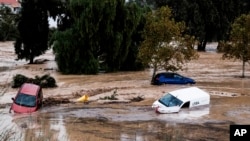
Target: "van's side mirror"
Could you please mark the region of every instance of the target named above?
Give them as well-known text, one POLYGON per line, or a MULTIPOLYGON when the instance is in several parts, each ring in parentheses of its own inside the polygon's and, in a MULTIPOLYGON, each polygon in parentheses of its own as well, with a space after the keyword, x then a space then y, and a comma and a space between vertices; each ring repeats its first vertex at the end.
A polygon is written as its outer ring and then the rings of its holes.
POLYGON ((13 102, 14 100, 13 96, 12 98, 11 98, 13 102))

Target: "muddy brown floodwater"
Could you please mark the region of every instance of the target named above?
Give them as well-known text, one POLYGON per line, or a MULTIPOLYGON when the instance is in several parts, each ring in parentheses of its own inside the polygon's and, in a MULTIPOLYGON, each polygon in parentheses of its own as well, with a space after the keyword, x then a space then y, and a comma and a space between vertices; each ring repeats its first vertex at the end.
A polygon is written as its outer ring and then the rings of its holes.
POLYGON ((14 53, 13 42, 2 42, 0 45, 0 140, 25 141, 35 141, 39 140, 60 141, 164 141, 169 140, 212 141, 216 140, 221 141, 229 141, 229 126, 232 124, 250 124, 250 69, 248 65, 246 68, 246 78, 240 78, 241 74, 241 62, 221 59, 221 54, 215 52, 216 44, 209 44, 207 52, 199 53, 200 58, 187 64, 185 69, 177 73, 193 78, 198 83, 194 85, 208 92, 211 96, 211 101, 210 105, 193 109, 181 109, 180 113, 168 114, 157 114, 151 108, 151 104, 165 93, 179 88, 192 87, 189 85, 173 85, 151 86, 150 82, 152 70, 133 72, 101 73, 97 75, 63 75, 58 72, 52 51, 50 50, 43 55, 35 58, 43 64, 29 65, 25 60, 15 61, 16 57, 14 53), (11 98, 15 96, 17 89, 10 88, 12 77, 17 74, 22 74, 29 77, 41 76, 48 73, 56 79, 58 87, 54 88, 43 89, 45 98, 65 98, 70 100, 71 103, 46 105, 37 112, 30 114, 19 114, 9 113, 11 98), (118 101, 108 104, 104 102, 101 98, 112 95, 116 90, 118 101), (76 99, 85 94, 90 96, 88 104, 80 103, 76 103, 76 99), (143 97, 145 100, 138 102, 128 102, 135 97, 143 97))

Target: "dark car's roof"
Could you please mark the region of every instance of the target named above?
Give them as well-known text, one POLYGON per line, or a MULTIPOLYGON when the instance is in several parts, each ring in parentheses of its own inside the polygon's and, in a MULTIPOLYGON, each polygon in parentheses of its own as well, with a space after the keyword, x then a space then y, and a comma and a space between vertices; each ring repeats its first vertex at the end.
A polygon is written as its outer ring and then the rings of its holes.
POLYGON ((40 88, 40 86, 34 84, 26 83, 24 84, 23 84, 20 90, 20 93, 26 93, 24 94, 34 95, 35 96, 39 90, 40 88))

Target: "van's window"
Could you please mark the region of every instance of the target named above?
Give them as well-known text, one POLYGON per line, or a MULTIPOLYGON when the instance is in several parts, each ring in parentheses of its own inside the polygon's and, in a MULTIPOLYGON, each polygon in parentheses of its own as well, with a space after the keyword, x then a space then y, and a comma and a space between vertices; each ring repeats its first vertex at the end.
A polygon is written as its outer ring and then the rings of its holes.
POLYGON ((180 106, 183 102, 179 99, 168 93, 169 94, 167 94, 161 98, 159 100, 160 104, 161 103, 167 107, 180 106))
POLYGON ((15 101, 16 104, 27 107, 35 107, 36 105, 36 96, 28 95, 23 93, 19 93, 16 98, 15 101))

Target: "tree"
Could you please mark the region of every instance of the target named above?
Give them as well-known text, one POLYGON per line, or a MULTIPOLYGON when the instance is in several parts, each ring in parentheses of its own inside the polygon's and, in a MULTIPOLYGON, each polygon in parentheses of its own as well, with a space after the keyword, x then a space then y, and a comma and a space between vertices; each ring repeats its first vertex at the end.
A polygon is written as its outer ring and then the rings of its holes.
POLYGON ((186 26, 188 27, 186 32, 190 35, 193 35, 198 41, 198 50, 201 51, 205 51, 205 49, 207 42, 212 40, 214 37, 217 31, 216 25, 217 25, 218 18, 218 14, 212 0, 160 0, 156 1, 157 6, 166 5, 167 5, 173 9, 173 15, 176 21, 178 22, 182 21, 185 22, 186 26))
POLYGON ((81 0, 77 1, 70 1, 66 10, 70 16, 71 20, 65 23, 67 24, 66 29, 64 26, 64 21, 61 26, 60 31, 57 31, 53 36, 51 40, 53 43, 53 50, 55 54, 55 59, 59 68, 62 73, 69 74, 96 74, 98 71, 98 61, 95 56, 96 50, 98 47, 98 42, 94 40, 97 34, 96 33, 102 18, 101 15, 103 6, 101 2, 95 4, 95 2, 86 0, 81 0))
POLYGON ((16 38, 16 41, 14 47, 15 47, 15 51, 18 60, 20 59, 24 59, 29 60, 29 64, 33 64, 34 60, 35 57, 43 54, 48 48, 49 28, 48 19, 49 15, 55 19, 56 15, 61 11, 63 1, 59 0, 20 0, 22 9, 21 7, 20 17, 18 21, 18 25, 17 26, 19 34, 19 37, 16 38))
POLYGON ((241 4, 239 8, 240 8, 242 14, 248 14, 250 11, 250 1, 248 0, 240 0, 240 2, 241 4))
MULTIPOLYGON (((64 73, 93 74, 98 73, 99 63, 100 61, 102 66, 106 71, 117 71, 121 69, 127 70, 129 68, 121 68, 128 60, 128 55, 134 57, 134 53, 138 50, 130 45, 136 42, 133 37, 142 18, 142 12, 140 7, 133 2, 125 3, 125 0, 109 0, 103 1, 81 0, 77 1, 70 1, 68 5, 69 14, 71 19, 71 23, 70 28, 57 32, 53 38, 54 43, 53 48, 56 55, 56 60, 60 70, 64 73)), ((129 63, 134 64, 134 61, 129 63)))
POLYGON ((140 13, 141 14, 139 22, 137 26, 133 32, 131 36, 131 41, 130 45, 128 49, 128 53, 126 58, 124 62, 122 64, 120 70, 124 71, 129 71, 133 70, 133 71, 137 70, 141 70, 144 69, 144 68, 140 60, 136 59, 138 54, 139 48, 140 45, 143 40, 142 33, 142 32, 144 28, 146 19, 145 16, 147 12, 151 11, 147 4, 145 4, 143 0, 136 0, 136 1, 130 0, 132 1, 127 3, 128 6, 133 6, 130 8, 133 8, 134 2, 136 2, 136 4, 140 7, 136 7, 137 9, 140 13), (142 10, 139 10, 140 9, 142 10))
POLYGON ((222 50, 223 54, 222 58, 225 59, 238 59, 242 61, 242 76, 244 79, 245 75, 245 64, 250 61, 250 14, 246 15, 247 14, 244 14, 242 15, 236 19, 232 25, 232 29, 230 33, 230 40, 227 42, 225 42, 222 44, 223 48, 222 50))
MULTIPOLYGON (((104 65, 107 71, 111 72, 120 70, 126 60, 128 60, 128 54, 132 53, 135 48, 131 48, 131 43, 134 42, 132 38, 132 37, 138 26, 139 25, 142 18, 142 10, 136 3, 132 2, 126 3, 125 5, 125 0, 111 0, 112 5, 110 4, 106 6, 103 12, 103 17, 107 17, 101 21, 101 24, 99 30, 98 36, 100 43, 101 52, 98 52, 102 55, 104 55, 104 65)), ((135 58, 131 64, 136 60, 135 58)))
POLYGON ((184 24, 181 22, 175 22, 171 15, 171 10, 167 7, 163 7, 153 12, 149 12, 146 18, 146 24, 144 30, 144 39, 139 50, 139 58, 143 61, 144 65, 148 65, 153 67, 153 73, 152 80, 155 74, 158 69, 164 69, 167 71, 176 71, 182 68, 184 63, 191 60, 196 58, 197 54, 194 48, 194 39, 187 35, 182 35, 185 28, 184 24))
POLYGON ((16 24, 16 20, 18 16, 17 14, 12 13, 11 9, 8 7, 4 5, 0 6, 0 41, 12 40, 16 37, 17 31, 16 24))
POLYGON ((21 11, 21 16, 18 25, 18 30, 20 35, 21 36, 16 39, 15 46, 15 52, 17 55, 17 59, 24 59, 29 60, 29 63, 33 64, 34 60, 34 57, 38 56, 44 53, 48 48, 48 34, 49 30, 48 19, 47 9, 43 6, 45 6, 42 0, 36 0, 38 1, 30 0, 22 0, 21 3, 22 8, 21 11))
POLYGON ((194 36, 198 41, 198 51, 205 51, 207 42, 214 41, 228 40, 228 34, 230 31, 230 25, 236 17, 238 17, 241 13, 245 13, 249 9, 249 5, 247 0, 156 0, 155 2, 157 7, 168 5, 173 11, 173 15, 176 21, 184 21, 187 27, 187 34, 194 36))
POLYGON ((133 33, 131 39, 132 39, 131 43, 129 47, 127 56, 125 60, 122 64, 120 70, 125 71, 129 71, 134 70, 132 71, 139 70, 143 70, 144 68, 142 63, 141 60, 138 60, 137 57, 139 51, 139 47, 142 41, 143 41, 142 34, 145 24, 145 17, 142 17, 139 24, 136 29, 133 33))

